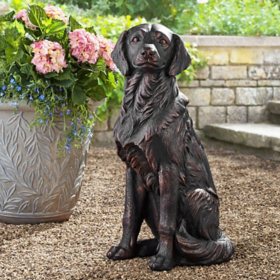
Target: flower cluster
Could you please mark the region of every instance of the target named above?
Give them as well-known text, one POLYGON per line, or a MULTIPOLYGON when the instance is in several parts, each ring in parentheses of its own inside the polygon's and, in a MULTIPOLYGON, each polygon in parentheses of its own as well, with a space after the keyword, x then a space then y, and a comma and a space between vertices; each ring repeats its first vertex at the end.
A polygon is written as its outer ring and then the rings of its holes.
POLYGON ((69 36, 71 49, 71 53, 76 59, 77 57, 78 62, 87 62, 91 64, 95 64, 99 56, 99 42, 96 36, 88 32, 83 29, 77 29, 72 32, 70 32, 69 36))
MULTIPOLYGON (((44 8, 44 10, 45 12, 48 17, 53 19, 62 20, 66 25, 68 22, 68 18, 62 10, 58 7, 52 6, 53 5, 49 5, 44 8)), ((28 13, 26 9, 22 9, 24 10, 20 10, 15 16, 15 19, 23 21, 26 27, 32 30, 36 30, 37 27, 33 24, 31 22, 28 16, 28 13)))
POLYGON ((40 73, 42 74, 46 74, 54 71, 58 73, 62 71, 63 69, 67 67, 67 64, 65 58, 65 52, 61 45, 59 43, 50 41, 48 40, 42 40, 36 42, 31 45, 34 56, 31 62, 36 66, 36 70, 40 73))
POLYGON ((48 17, 55 19, 62 20, 66 25, 68 22, 68 18, 62 10, 58 7, 51 5, 49 5, 44 8, 44 9, 48 17))
POLYGON ((19 20, 23 21, 26 27, 32 30, 36 30, 37 27, 31 23, 31 22, 28 16, 27 10, 24 9, 20 11, 15 15, 15 17, 18 21, 19 20))
POLYGON ((65 133, 64 147, 67 151, 74 145, 83 143, 84 139, 90 135, 96 114, 91 107, 92 102, 104 100, 102 107, 103 112, 108 108, 116 90, 120 76, 110 56, 114 46, 110 41, 100 36, 86 31, 94 28, 83 29, 79 23, 73 18, 69 21, 62 10, 50 5, 43 8, 38 5, 30 5, 28 10, 22 10, 14 16, 4 17, 8 24, 3 25, 0 35, 0 39, 4 48, 0 49, 0 57, 3 64, 0 68, 0 102, 13 102, 17 104, 20 99, 31 104, 35 111, 35 125, 42 125, 49 124, 58 120, 64 122, 63 129, 65 133))
MULTIPOLYGON (((111 53, 115 45, 109 40, 101 36, 96 36, 88 32, 84 29, 77 29, 69 33, 70 54, 76 58, 78 62, 83 63, 96 64, 99 57, 103 58, 107 66, 113 71, 117 69, 111 57, 111 53)), ((34 56, 31 62, 35 65, 37 71, 42 74, 46 74, 54 71, 58 73, 68 66, 65 60, 65 52, 59 43, 46 40, 42 40, 36 42, 31 45, 34 56)), ((44 9, 48 17, 61 20, 68 24, 68 18, 60 8, 48 4, 44 9)), ((24 22, 25 26, 30 29, 36 30, 36 26, 32 24, 28 17, 28 14, 26 10, 22 10, 16 14, 15 18, 24 22)))
POLYGON ((117 68, 112 59, 111 54, 114 48, 114 44, 109 40, 105 38, 102 36, 98 36, 99 44, 99 54, 104 60, 106 64, 112 71, 116 71, 117 68))

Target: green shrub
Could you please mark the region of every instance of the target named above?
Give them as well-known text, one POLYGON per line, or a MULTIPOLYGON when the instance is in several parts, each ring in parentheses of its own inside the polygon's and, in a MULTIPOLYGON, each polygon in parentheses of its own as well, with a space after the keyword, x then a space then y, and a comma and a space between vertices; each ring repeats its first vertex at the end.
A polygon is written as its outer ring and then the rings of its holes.
POLYGON ((107 15, 112 14, 118 16, 125 16, 130 15, 132 18, 143 17, 150 21, 160 20, 164 24, 168 26, 172 29, 175 27, 176 21, 177 16, 181 13, 182 9, 184 9, 193 3, 196 3, 196 0, 150 0, 118 0, 114 1, 106 0, 55 0, 58 4, 75 5, 84 9, 90 9, 94 11, 95 15, 107 15))
POLYGON ((268 0, 209 0, 208 3, 194 5, 191 10, 186 8, 179 17, 178 21, 177 30, 181 33, 213 35, 252 35, 259 36, 263 35, 278 36, 280 35, 280 11, 277 5, 268 0))

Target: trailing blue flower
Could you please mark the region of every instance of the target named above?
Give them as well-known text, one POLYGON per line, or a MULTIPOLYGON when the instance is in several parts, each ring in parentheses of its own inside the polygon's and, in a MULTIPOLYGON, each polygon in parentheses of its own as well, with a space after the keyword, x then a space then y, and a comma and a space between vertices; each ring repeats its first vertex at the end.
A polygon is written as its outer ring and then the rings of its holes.
POLYGON ((44 101, 45 99, 45 95, 41 94, 38 99, 41 101, 44 101))
POLYGON ((3 85, 2 88, 3 91, 6 91, 7 87, 6 85, 3 85))
POLYGON ((21 86, 17 86, 16 88, 17 92, 19 92, 23 89, 22 88, 21 86))
POLYGON ((86 128, 83 124, 81 127, 82 134, 83 133, 87 132, 86 131, 86 128))
POLYGON ((10 81, 11 84, 16 84, 16 82, 14 78, 11 78, 10 81))
POLYGON ((69 153, 71 152, 71 145, 70 144, 66 144, 65 147, 66 152, 69 153))

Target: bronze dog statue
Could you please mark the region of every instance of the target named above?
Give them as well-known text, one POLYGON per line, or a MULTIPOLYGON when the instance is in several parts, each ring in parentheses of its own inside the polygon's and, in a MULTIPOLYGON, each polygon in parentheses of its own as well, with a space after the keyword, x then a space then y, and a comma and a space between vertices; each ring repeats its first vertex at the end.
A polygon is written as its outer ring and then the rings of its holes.
POLYGON ((108 258, 118 260, 139 257, 153 256, 149 264, 152 270, 169 270, 176 265, 206 265, 219 263, 230 260, 234 250, 231 241, 222 232, 219 227, 219 201, 205 152, 193 128, 192 121, 186 108, 188 101, 180 92, 177 85, 175 76, 189 66, 191 60, 180 37, 162 25, 156 24, 142 24, 124 32, 120 37, 112 54, 113 59, 119 69, 126 78, 125 92, 121 112, 114 129, 114 134, 119 156, 127 165, 125 207, 123 221, 123 236, 118 246, 111 247, 107 254, 108 258), (145 219, 155 238, 149 240, 137 241, 141 225, 145 219))

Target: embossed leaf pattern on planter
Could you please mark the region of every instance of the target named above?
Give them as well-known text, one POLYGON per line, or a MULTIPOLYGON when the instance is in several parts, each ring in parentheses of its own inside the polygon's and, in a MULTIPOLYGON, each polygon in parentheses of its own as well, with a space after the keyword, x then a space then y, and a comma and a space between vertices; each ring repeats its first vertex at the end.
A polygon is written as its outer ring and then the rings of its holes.
POLYGON ((58 150, 58 145, 62 137, 62 133, 59 127, 59 123, 51 126, 37 127, 30 127, 29 123, 26 119, 23 112, 13 113, 12 112, 8 120, 0 120, 0 212, 9 214, 12 213, 44 214, 45 215, 71 211, 75 205, 79 196, 84 167, 84 159, 89 143, 83 146, 83 150, 75 149, 64 156, 59 155, 58 150))

